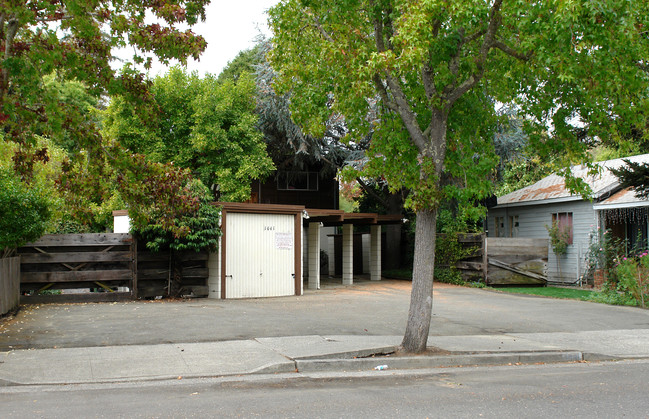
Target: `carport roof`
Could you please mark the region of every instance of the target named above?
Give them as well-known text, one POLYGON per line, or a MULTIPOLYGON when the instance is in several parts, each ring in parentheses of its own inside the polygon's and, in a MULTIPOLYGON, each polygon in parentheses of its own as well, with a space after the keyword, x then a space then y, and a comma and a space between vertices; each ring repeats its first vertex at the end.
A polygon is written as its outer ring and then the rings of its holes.
POLYGON ((302 213, 304 218, 305 223, 312 222, 320 222, 327 226, 339 226, 344 224, 363 225, 373 225, 400 224, 404 221, 401 214, 387 215, 382 215, 374 213, 349 213, 342 210, 306 208, 304 206, 296 205, 263 204, 247 203, 215 202, 215 205, 222 206, 225 211, 230 212, 261 213, 271 213, 293 214, 302 213))

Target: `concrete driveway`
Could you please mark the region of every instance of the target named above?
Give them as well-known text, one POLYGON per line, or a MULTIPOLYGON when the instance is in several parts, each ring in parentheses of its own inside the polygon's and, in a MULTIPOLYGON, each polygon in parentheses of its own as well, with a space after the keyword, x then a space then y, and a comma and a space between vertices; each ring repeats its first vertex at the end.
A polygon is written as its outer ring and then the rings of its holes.
MULTIPOLYGON (((407 317, 411 283, 407 281, 385 280, 378 282, 363 281, 345 287, 324 281, 321 291, 306 291, 304 296, 242 300, 221 300, 199 299, 180 301, 148 301, 117 303, 56 304, 24 306, 15 318, 0 320, 0 350, 38 348, 60 348, 225 341, 267 337, 322 335, 386 336, 403 334, 407 317)), ((496 335, 506 333, 538 333, 649 329, 649 310, 584 302, 515 295, 479 289, 435 284, 431 336, 496 335)))

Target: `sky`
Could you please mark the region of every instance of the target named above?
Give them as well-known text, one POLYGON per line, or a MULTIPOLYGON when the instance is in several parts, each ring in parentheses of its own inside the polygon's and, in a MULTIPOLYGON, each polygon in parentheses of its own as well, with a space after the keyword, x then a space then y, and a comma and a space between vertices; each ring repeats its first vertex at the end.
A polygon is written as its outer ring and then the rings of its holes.
MULTIPOLYGON (((241 50, 248 49, 254 46, 254 40, 261 33, 270 36, 270 31, 267 24, 266 10, 276 4, 279 0, 213 0, 206 10, 206 21, 196 25, 191 29, 196 33, 202 35, 206 40, 208 44, 199 61, 188 60, 187 67, 189 71, 197 71, 201 75, 208 73, 218 75, 228 62, 234 59, 241 50)), ((168 68, 156 63, 150 72, 151 76, 165 74, 168 68)))

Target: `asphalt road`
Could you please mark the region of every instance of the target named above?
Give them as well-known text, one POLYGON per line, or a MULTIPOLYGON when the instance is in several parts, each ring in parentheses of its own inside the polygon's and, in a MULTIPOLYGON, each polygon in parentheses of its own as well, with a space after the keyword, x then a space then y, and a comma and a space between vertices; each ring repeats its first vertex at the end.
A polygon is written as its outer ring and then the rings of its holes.
POLYGON ((646 418, 649 407, 648 390, 649 360, 610 363, 591 363, 436 369, 422 375, 397 375, 377 373, 372 376, 289 380, 265 379, 261 381, 240 379, 235 381, 219 379, 188 380, 83 386, 0 387, 0 418, 40 417, 45 418, 83 417, 176 418, 232 417, 299 418, 313 417, 332 418, 398 417, 403 418, 500 418, 504 417, 527 418, 563 417, 580 418, 646 418))
MULTIPOLYGON (((347 287, 329 284, 317 291, 307 291, 304 296, 242 300, 220 300, 202 299, 170 301, 145 301, 118 303, 53 304, 25 306, 14 319, 0 321, 0 351, 14 349, 172 343, 208 342, 266 337, 320 335, 400 335, 404 333, 409 304, 411 283, 407 281, 384 280, 380 282, 363 282, 347 287)), ((649 329, 649 311, 637 308, 609 306, 595 303, 516 295, 478 289, 435 284, 430 336, 454 336, 483 334, 565 332, 629 329, 649 329)))

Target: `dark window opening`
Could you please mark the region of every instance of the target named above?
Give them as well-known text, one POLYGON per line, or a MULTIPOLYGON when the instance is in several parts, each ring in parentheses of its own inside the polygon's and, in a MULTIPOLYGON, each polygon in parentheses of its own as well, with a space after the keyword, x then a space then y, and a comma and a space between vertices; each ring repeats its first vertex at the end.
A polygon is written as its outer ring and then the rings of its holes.
POLYGON ((318 191, 318 172, 279 172, 277 176, 277 189, 280 190, 307 191, 318 191))
POLYGON ((557 223, 559 231, 567 233, 567 241, 566 243, 570 245, 573 244, 573 214, 570 212, 564 212, 560 213, 552 213, 552 224, 557 223))

